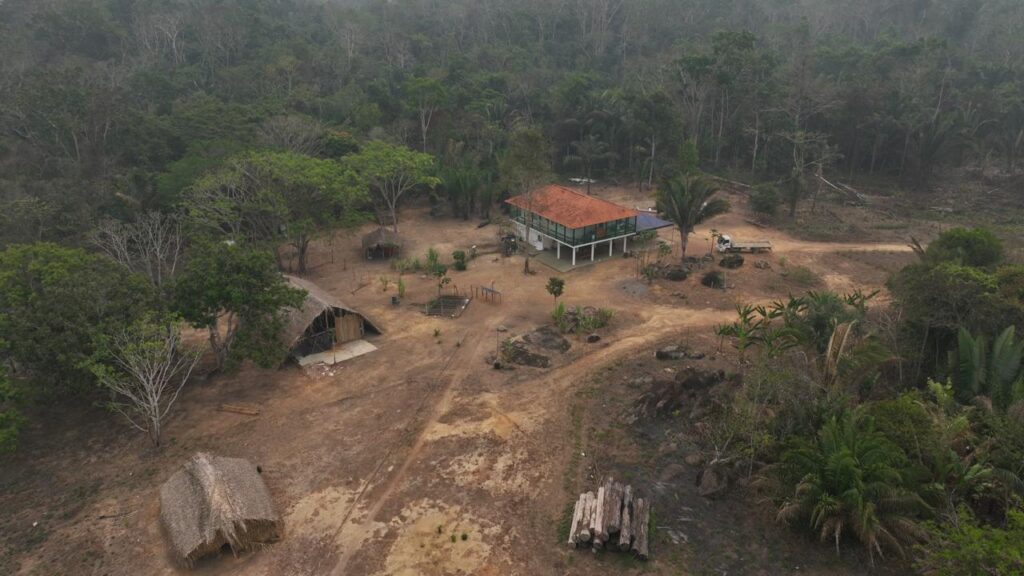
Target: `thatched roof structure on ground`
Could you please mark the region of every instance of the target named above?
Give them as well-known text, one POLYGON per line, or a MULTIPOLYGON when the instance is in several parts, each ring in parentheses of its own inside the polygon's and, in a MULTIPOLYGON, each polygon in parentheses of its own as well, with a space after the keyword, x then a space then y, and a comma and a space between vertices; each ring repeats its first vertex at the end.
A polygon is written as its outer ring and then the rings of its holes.
POLYGON ((360 312, 349 306, 319 286, 307 280, 292 276, 284 275, 292 286, 306 291, 307 295, 301 307, 287 311, 287 322, 283 331, 283 339, 287 346, 298 356, 330 348, 338 339, 337 325, 344 324, 337 319, 347 317, 358 317, 356 331, 368 330, 377 334, 383 333, 379 327, 360 312))
POLYGON ((244 459, 220 457, 198 452, 160 488, 161 521, 169 540, 172 556, 181 563, 191 567, 199 558, 218 552, 225 544, 235 552, 251 549, 280 539, 283 533, 283 523, 275 510, 268 490, 255 466, 244 459))
POLYGON ((389 258, 399 254, 403 246, 403 242, 400 236, 392 230, 384 227, 380 227, 362 237, 362 247, 367 258, 389 258))
POLYGON ((301 340, 310 324, 319 316, 325 312, 343 313, 361 316, 370 329, 379 334, 381 330, 364 315, 317 285, 307 280, 292 276, 284 276, 292 286, 306 291, 307 295, 301 307, 289 311, 287 324, 284 330, 284 340, 291 348, 301 340))

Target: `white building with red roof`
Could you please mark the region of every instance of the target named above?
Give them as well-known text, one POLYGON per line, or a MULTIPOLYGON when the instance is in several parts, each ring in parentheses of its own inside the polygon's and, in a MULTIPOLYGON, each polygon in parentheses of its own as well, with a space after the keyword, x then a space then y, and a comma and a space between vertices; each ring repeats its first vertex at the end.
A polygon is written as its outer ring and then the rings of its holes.
POLYGON ((613 254, 618 244, 624 253, 628 248, 628 238, 636 234, 638 211, 558 185, 548 185, 528 193, 507 199, 512 219, 516 222, 518 235, 538 251, 553 250, 557 259, 561 260, 563 250, 568 251, 572 266, 576 265, 578 253, 593 260, 606 249, 609 256, 613 254))

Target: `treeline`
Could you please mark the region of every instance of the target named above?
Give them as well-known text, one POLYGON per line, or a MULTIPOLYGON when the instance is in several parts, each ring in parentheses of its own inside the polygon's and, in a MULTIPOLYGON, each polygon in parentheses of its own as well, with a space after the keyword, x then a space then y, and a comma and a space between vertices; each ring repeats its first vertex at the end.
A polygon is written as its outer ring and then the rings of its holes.
POLYGON ((840 552, 844 543, 860 543, 873 562, 896 556, 912 559, 918 573, 936 576, 971 574, 1017 574, 1024 570, 1024 551, 1018 538, 1024 525, 1024 342, 1019 331, 1024 324, 1024 266, 1006 261, 1001 242, 987 230, 950 229, 918 254, 919 259, 890 278, 891 305, 878 305, 874 293, 837 294, 822 290, 764 306, 739 306, 737 321, 718 328, 719 335, 734 346, 747 367, 742 384, 703 430, 703 439, 720 474, 752 479, 778 507, 778 520, 810 532, 840 552))
POLYGON ((449 200, 452 210, 467 216, 485 210, 504 187, 497 177, 512 129, 526 125, 538 127, 551 144, 548 165, 560 173, 656 182, 685 139, 695 140, 705 169, 742 172, 757 179, 786 181, 789 195, 801 197, 814 173, 885 174, 926 185, 937 169, 966 166, 1014 171, 1024 142, 1024 91, 1020 65, 1024 50, 1016 34, 1024 25, 1024 7, 1015 0, 731 2, 712 0, 535 0, 347 2, 204 0, 10 0, 0 5, 0 211, 3 221, 0 242, 79 241, 100 216, 119 216, 177 205, 185 188, 227 159, 254 149, 278 148, 309 155, 345 153, 309 136, 331 132, 392 141, 444 159, 439 165, 474 166, 472 201, 449 200))

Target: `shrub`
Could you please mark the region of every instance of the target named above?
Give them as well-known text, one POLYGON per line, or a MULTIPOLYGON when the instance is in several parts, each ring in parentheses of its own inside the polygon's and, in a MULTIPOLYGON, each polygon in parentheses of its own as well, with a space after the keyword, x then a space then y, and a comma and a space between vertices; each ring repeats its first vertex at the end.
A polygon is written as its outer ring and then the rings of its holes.
POLYGON ((949 262, 971 267, 991 267, 999 263, 1003 257, 1003 248, 1002 241, 989 230, 981 228, 970 229, 959 227, 944 231, 934 242, 928 246, 925 254, 927 262, 934 264, 949 262))
POLYGON ((457 250, 452 253, 453 262, 454 260, 453 266, 455 270, 460 271, 465 271, 467 268, 467 253, 461 250, 457 250))
POLYGON ((928 576, 983 576, 999 574, 1024 574, 1024 512, 1017 510, 1009 510, 1005 529, 981 524, 967 508, 960 508, 957 524, 927 524, 929 536, 927 543, 916 548, 919 556, 914 566, 919 572, 928 576))
POLYGON ((873 420, 850 413, 831 419, 822 427, 814 441, 798 440, 783 454, 780 469, 781 485, 786 487, 786 494, 778 513, 779 519, 809 526, 824 540, 835 540, 837 547, 841 537, 848 532, 863 544, 871 556, 883 553, 882 545, 901 551, 902 545, 922 538, 925 531, 913 522, 916 514, 927 510, 927 506, 917 494, 907 489, 904 477, 906 458, 902 450, 874 427, 873 420))
POLYGON ((750 199, 750 206, 753 211, 770 216, 774 216, 777 212, 780 201, 778 190, 774 185, 766 184, 768 185, 761 185, 756 187, 750 199))
POLYGON ((440 260, 440 254, 434 247, 429 247, 427 253, 424 268, 427 273, 431 275, 438 275, 441 268, 448 268, 442 264, 440 260))
POLYGON ((719 266, 729 269, 736 269, 740 267, 744 264, 744 257, 739 254, 727 254, 719 262, 719 266))
POLYGON ((1019 306, 1024 305, 1024 266, 1018 265, 1004 266, 998 269, 996 275, 996 280, 999 290, 1003 297, 1019 306))
POLYGON ((555 310, 551 314, 551 319, 555 321, 555 325, 558 326, 558 329, 563 332, 568 332, 568 322, 565 318, 565 302, 558 302, 558 305, 555 306, 555 310))
POLYGON ((725 288, 725 276, 722 272, 716 271, 708 272, 702 277, 701 282, 704 286, 711 288, 721 289, 725 288))
POLYGON ((411 272, 417 272, 422 269, 422 265, 418 258, 405 258, 401 259, 396 259, 391 261, 391 267, 400 275, 411 272))

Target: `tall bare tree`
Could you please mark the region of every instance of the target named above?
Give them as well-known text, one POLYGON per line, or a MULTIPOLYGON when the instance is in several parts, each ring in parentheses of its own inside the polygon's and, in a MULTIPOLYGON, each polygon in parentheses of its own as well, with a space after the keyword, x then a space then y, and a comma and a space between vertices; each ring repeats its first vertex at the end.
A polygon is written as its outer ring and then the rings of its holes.
POLYGON ((144 275, 158 289, 165 287, 175 274, 182 257, 185 241, 179 218, 175 215, 156 212, 150 212, 140 216, 133 222, 126 223, 109 220, 100 223, 91 235, 91 242, 111 258, 131 271, 144 275))
POLYGON ((111 363, 95 365, 94 370, 100 383, 115 396, 108 406, 125 417, 133 427, 148 434, 154 446, 160 446, 164 420, 187 382, 200 357, 199 349, 183 346, 179 328, 172 319, 146 318, 110 338, 105 349, 111 363))

